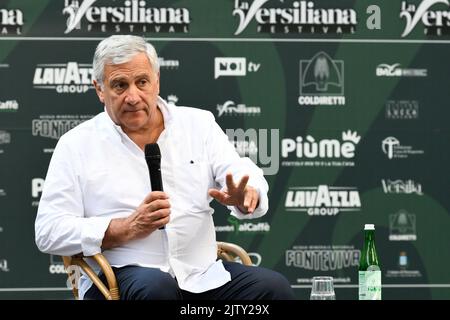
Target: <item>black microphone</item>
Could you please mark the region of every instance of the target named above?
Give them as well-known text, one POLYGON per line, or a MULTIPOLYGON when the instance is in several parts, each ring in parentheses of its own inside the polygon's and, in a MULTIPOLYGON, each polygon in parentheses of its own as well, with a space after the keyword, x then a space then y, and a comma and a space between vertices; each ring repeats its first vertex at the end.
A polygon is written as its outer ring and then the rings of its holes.
MULTIPOLYGON (((160 166, 161 160, 161 156, 160 149, 157 143, 145 144, 145 157, 149 172, 152 191, 163 191, 163 187, 161 175, 161 170, 160 166)), ((158 229, 164 229, 165 227, 164 225, 158 229)))

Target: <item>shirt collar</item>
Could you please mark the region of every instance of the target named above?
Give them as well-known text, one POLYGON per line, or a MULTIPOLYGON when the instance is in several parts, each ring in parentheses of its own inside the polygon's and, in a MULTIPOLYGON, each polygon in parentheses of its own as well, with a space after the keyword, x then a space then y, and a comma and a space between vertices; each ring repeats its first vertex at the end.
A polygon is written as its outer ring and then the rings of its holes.
MULTIPOLYGON (((167 103, 164 99, 159 96, 157 98, 157 106, 160 110, 163 116, 164 126, 165 130, 166 130, 170 127, 171 123, 172 123, 174 110, 172 109, 173 107, 167 103)), ((126 134, 119 125, 118 125, 112 120, 107 111, 105 105, 104 110, 104 111, 106 115, 106 119, 109 127, 115 128, 114 129, 114 131, 119 134, 119 136, 123 138, 126 134)))

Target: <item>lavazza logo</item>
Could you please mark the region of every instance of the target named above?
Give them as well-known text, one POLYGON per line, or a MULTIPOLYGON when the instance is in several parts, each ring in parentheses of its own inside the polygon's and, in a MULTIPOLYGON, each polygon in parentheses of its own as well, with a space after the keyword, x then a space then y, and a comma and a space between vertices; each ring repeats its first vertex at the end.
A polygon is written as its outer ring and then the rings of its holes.
POLYGON ((301 105, 331 105, 345 105, 344 86, 344 60, 334 60, 326 53, 322 51, 315 55, 311 60, 300 60, 300 70, 299 74, 300 78, 300 95, 297 102, 301 105))
POLYGON ((334 216, 341 212, 359 212, 361 209, 361 202, 359 192, 356 187, 336 187, 324 185, 320 185, 316 187, 290 187, 286 195, 285 204, 286 211, 304 212, 311 216, 323 216, 327 215, 334 216))
POLYGON ((275 33, 288 34, 292 33, 299 34, 332 34, 355 33, 355 29, 357 24, 357 15, 355 10, 348 8, 316 8, 314 1, 264 0, 245 1, 239 0, 235 0, 234 5, 233 16, 239 17, 239 24, 234 35, 239 35, 245 30, 252 20, 256 20, 257 32, 275 34, 275 33), (271 7, 262 7, 270 1, 271 7))
POLYGON ((17 9, 12 9, 0 8, 0 35, 11 35, 9 34, 22 35, 22 28, 24 23, 23 14, 21 10, 17 9))
POLYGON ((241 103, 237 104, 233 101, 232 100, 228 100, 223 104, 219 104, 217 105, 218 117, 220 117, 223 115, 260 115, 262 109, 258 106, 248 106, 245 104, 241 103))
POLYGON ((78 0, 65 0, 65 6, 62 12, 64 15, 68 15, 67 22, 66 35, 74 30, 81 30, 83 24, 85 31, 110 32, 119 33, 136 32, 143 33, 148 32, 157 33, 161 32, 180 33, 189 33, 190 16, 189 10, 185 8, 152 8, 146 6, 148 1, 134 0, 127 0, 122 2, 124 6, 92 6, 97 0, 84 0, 80 5, 78 0), (82 23, 83 17, 88 23, 82 23))
POLYGON ((282 166, 312 166, 347 167, 351 167, 355 166, 354 161, 351 161, 355 156, 356 145, 359 143, 360 139, 356 131, 347 130, 347 131, 342 132, 342 141, 335 139, 323 139, 316 141, 314 137, 308 134, 305 139, 299 135, 295 139, 287 138, 282 139, 281 144, 281 150, 282 158, 287 160, 282 160, 282 166), (296 160, 289 160, 289 158, 294 158, 295 156, 296 160))
POLYGON ((94 88, 92 84, 93 74, 92 64, 80 64, 76 62, 69 62, 66 64, 38 64, 35 70, 33 81, 33 87, 37 89, 47 89, 54 90, 58 93, 84 93, 94 88))
MULTIPOLYGON (((299 245, 295 245, 292 249, 286 250, 285 259, 286 266, 291 267, 295 267, 307 270, 320 271, 330 271, 341 270, 347 268, 354 268, 359 265, 360 251, 349 245, 313 245, 307 246, 299 245)), ((338 281, 342 283, 347 281, 338 281)))
POLYGON ((412 146, 400 145, 400 141, 396 138, 391 136, 386 138, 382 141, 382 151, 387 155, 388 159, 403 159, 407 158, 411 156, 420 155, 424 155, 424 150, 414 150, 412 146))
POLYGON ((402 1, 401 5, 400 18, 405 19, 405 28, 401 36, 405 37, 409 35, 420 21, 424 25, 423 34, 429 36, 437 36, 448 35, 450 32, 450 11, 449 9, 450 5, 448 0, 423 0, 419 5, 413 4, 406 1, 402 1), (441 8, 446 10, 436 10, 432 11, 431 7, 435 5, 440 5, 441 8))
POLYGON ((41 137, 54 139, 58 140, 62 135, 71 129, 75 127, 81 123, 93 117, 93 115, 41 115, 39 119, 32 119, 32 135, 41 137))

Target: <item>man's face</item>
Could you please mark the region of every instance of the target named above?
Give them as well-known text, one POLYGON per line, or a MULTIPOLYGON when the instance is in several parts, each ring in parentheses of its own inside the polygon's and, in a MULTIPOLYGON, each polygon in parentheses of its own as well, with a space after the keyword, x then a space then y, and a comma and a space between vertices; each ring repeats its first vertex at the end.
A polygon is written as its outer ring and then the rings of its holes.
POLYGON ((105 65, 104 69, 103 90, 94 79, 94 85, 101 102, 105 104, 108 114, 117 125, 121 126, 124 132, 133 132, 146 129, 151 126, 152 117, 157 113, 157 97, 159 93, 159 75, 154 72, 146 54, 141 52, 133 57, 130 61, 122 64, 112 65, 105 65))

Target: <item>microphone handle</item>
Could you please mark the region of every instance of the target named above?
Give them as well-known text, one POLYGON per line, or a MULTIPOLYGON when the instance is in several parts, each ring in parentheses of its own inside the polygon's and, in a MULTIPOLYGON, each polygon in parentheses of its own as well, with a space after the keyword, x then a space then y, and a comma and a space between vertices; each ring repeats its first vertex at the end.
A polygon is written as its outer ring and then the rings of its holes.
MULTIPOLYGON (((164 191, 162 182, 160 166, 153 163, 154 164, 149 165, 149 170, 151 183, 152 191, 164 191)), ((163 226, 158 229, 161 230, 165 229, 165 226, 163 226)))

